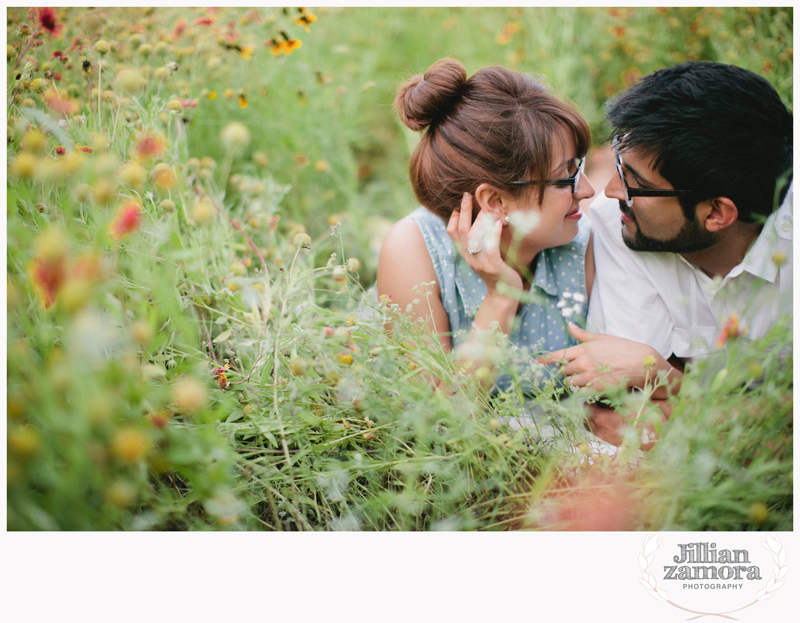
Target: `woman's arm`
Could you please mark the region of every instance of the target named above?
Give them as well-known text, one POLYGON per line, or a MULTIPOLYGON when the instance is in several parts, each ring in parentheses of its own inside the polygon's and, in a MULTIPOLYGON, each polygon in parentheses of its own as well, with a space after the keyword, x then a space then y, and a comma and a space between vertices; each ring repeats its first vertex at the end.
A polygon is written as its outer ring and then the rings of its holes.
MULTIPOLYGON (((448 318, 441 301, 441 292, 433 265, 420 229, 412 219, 406 218, 395 224, 384 240, 379 257, 377 276, 377 287, 379 295, 387 295, 399 306, 400 310, 413 318, 423 318, 431 336, 438 336, 439 341, 446 350, 451 350, 450 328, 448 318), (435 282, 427 289, 433 293, 427 299, 424 295, 425 290, 421 284, 435 282)), ((386 329, 391 331, 393 325, 387 324, 386 329)))

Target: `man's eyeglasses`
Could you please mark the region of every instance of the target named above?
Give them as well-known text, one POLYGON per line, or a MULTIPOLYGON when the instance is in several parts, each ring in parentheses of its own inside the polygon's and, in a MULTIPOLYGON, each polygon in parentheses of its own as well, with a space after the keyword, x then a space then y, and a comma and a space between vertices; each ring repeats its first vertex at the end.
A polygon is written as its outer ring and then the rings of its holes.
POLYGON ((632 188, 628 185, 623 172, 622 166, 622 162, 618 146, 619 136, 613 137, 613 143, 616 159, 616 169, 621 180, 623 193, 626 205, 630 208, 633 202, 633 197, 639 196, 644 197, 669 197, 678 196, 693 192, 689 190, 665 189, 646 189, 632 188))
MULTIPOLYGON (((580 175, 583 174, 585 161, 585 157, 579 159, 577 158, 573 159, 572 163, 575 167, 575 172, 572 177, 556 179, 551 179, 545 180, 544 184, 560 187, 571 187, 573 195, 577 192, 577 186, 580 175)), ((514 181, 510 183, 513 185, 532 185, 540 183, 540 182, 533 180, 526 180, 522 181, 514 181)))

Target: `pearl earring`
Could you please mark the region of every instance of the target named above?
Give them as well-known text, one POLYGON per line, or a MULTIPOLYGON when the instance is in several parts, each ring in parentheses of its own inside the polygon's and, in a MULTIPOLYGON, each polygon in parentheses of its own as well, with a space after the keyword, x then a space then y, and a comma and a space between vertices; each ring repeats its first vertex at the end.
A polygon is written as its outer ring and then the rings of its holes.
POLYGON ((503 221, 505 225, 509 224, 509 219, 508 215, 507 215, 503 217, 503 221))

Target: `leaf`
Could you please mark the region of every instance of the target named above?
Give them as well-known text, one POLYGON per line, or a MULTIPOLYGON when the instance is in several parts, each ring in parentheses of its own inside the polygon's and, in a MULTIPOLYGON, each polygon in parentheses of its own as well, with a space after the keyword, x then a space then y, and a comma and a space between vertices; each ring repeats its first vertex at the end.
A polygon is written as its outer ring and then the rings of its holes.
POLYGON ((644 547, 644 552, 645 556, 650 556, 660 545, 660 541, 658 538, 658 532, 645 540, 644 547))
POLYGON ((213 343, 219 343, 226 340, 230 337, 232 333, 232 329, 228 329, 222 333, 213 340, 213 343))
POLYGON ((783 581, 779 581, 781 582, 776 582, 773 586, 770 592, 774 592, 776 591, 783 586, 785 582, 783 581))
POLYGON ((647 589, 650 590, 651 587, 650 586, 646 581, 640 578, 639 580, 642 585, 647 589))
POLYGON ((666 591, 657 588, 656 590, 663 600, 667 601, 669 599, 666 591))
POLYGON ((774 595, 768 593, 758 598, 757 597, 757 601, 762 601, 770 598, 774 595))
POLYGON ((662 599, 655 590, 650 590, 652 591, 648 591, 650 595, 659 600, 663 600, 662 599))
POLYGON ((782 567, 784 563, 786 558, 786 553, 785 549, 782 549, 779 555, 779 563, 782 567))
POLYGON ((73 142, 67 135, 58 123, 49 116, 38 110, 31 108, 24 108, 20 111, 27 117, 37 121, 58 139, 59 143, 63 146, 72 148, 73 142))
POLYGON ((649 565, 647 563, 647 559, 640 553, 638 557, 639 562, 640 566, 642 569, 646 569, 649 565))
POLYGON ((768 534, 767 533, 766 537, 769 547, 774 553, 778 553, 780 550, 780 544, 776 537, 775 539, 768 534))
POLYGON ((785 567, 782 567, 778 570, 776 570, 777 574, 777 579, 782 579, 786 574, 788 570, 788 567, 784 566, 785 567))

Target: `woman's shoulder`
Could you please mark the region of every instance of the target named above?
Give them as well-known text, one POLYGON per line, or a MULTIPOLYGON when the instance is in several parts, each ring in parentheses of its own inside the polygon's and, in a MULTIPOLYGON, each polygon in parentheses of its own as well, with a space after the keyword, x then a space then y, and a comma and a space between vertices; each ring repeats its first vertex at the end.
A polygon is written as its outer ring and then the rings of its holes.
POLYGON ((447 233, 446 223, 438 216, 434 214, 424 207, 419 207, 395 225, 403 230, 408 227, 413 227, 412 223, 416 225, 432 257, 441 258, 452 258, 455 252, 452 241, 447 233))

